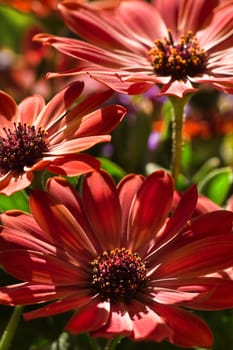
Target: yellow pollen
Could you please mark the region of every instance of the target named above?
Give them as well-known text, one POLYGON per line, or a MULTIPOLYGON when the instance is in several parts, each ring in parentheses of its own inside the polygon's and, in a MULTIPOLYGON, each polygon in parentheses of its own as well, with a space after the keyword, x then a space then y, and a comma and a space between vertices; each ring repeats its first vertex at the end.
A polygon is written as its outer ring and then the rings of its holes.
POLYGON ((148 53, 152 63, 153 69, 156 75, 161 76, 170 76, 174 80, 186 80, 188 76, 193 76, 200 75, 205 73, 207 69, 208 57, 207 53, 199 46, 198 40, 190 30, 187 35, 182 35, 179 41, 175 43, 173 39, 171 31, 168 31, 168 38, 164 38, 163 40, 156 39, 154 42, 155 46, 150 49, 148 53))
POLYGON ((91 271, 90 280, 91 293, 98 294, 102 300, 110 300, 112 303, 121 302, 129 303, 141 289, 145 287, 148 282, 146 265, 137 253, 134 253, 125 248, 117 248, 109 251, 105 251, 99 256, 90 262, 91 271))

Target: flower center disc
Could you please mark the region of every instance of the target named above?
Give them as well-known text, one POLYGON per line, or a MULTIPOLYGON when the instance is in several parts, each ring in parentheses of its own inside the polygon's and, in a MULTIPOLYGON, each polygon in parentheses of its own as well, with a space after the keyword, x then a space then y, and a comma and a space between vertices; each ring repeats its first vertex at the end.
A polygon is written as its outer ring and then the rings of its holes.
POLYGON ((175 43, 173 39, 172 35, 170 31, 168 31, 168 37, 163 40, 155 40, 155 47, 152 47, 148 54, 151 56, 154 71, 157 75, 162 76, 171 76, 175 80, 185 80, 189 76, 194 76, 203 74, 206 70, 207 65, 208 61, 208 56, 206 52, 199 46, 198 40, 191 31, 185 36, 181 37, 179 42, 175 43))
POLYGON ((133 253, 125 248, 115 249, 110 251, 106 251, 91 262, 90 265, 92 268, 91 287, 94 294, 98 293, 103 300, 109 300, 113 303, 120 302, 129 303, 138 291, 145 287, 148 279, 146 275, 147 270, 145 264, 137 253, 133 253))
POLYGON ((49 150, 45 141, 46 136, 46 132, 44 129, 40 128, 36 131, 34 126, 30 126, 25 124, 17 123, 19 124, 14 123, 14 130, 3 128, 6 135, 6 137, 0 136, 0 169, 1 173, 5 173, 9 171, 14 170, 22 172, 25 166, 30 166, 34 164, 37 160, 41 158, 43 152, 49 150))

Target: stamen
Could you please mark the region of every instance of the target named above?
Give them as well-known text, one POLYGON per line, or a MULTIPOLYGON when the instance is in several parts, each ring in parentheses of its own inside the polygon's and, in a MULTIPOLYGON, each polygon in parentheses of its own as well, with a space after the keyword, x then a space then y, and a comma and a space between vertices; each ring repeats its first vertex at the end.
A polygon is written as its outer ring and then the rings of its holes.
POLYGON ((19 124, 13 123, 13 132, 11 129, 3 127, 4 132, 6 136, 4 137, 0 136, 0 172, 3 174, 9 171, 14 170, 20 172, 22 172, 25 166, 29 166, 33 165, 36 161, 42 157, 42 153, 48 150, 46 139, 47 134, 45 130, 40 127, 37 131, 34 126, 18 123, 19 124))
POLYGON ((128 303, 135 297, 136 293, 146 286, 148 279, 146 275, 147 271, 145 264, 138 254, 124 248, 102 252, 104 253, 89 263, 92 269, 91 280, 91 289, 94 294, 98 293, 103 300, 109 300, 113 303, 120 302, 128 303))
POLYGON ((168 38, 164 38, 163 41, 158 39, 154 41, 155 45, 148 53, 151 58, 152 63, 154 71, 157 75, 162 76, 171 76, 173 80, 186 80, 188 76, 192 77, 193 76, 204 74, 206 72, 208 60, 208 56, 206 52, 199 46, 198 40, 191 31, 181 37, 179 42, 175 43, 172 34, 170 30, 168 32, 168 38))

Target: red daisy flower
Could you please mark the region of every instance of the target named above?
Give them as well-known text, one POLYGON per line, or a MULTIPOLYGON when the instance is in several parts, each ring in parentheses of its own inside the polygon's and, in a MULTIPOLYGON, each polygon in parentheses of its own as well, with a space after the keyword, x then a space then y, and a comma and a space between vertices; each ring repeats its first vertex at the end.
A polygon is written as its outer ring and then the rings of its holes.
POLYGON ((188 190, 171 217, 171 210, 174 187, 171 177, 163 171, 158 171, 145 178, 139 175, 128 174, 116 187, 108 173, 101 171, 85 175, 82 185, 82 197, 62 178, 49 178, 46 192, 39 190, 32 191, 30 199, 31 214, 15 210, 1 214, 2 228, 0 244, 0 263, 11 275, 25 282, 0 288, 0 302, 7 305, 23 305, 50 302, 38 309, 24 313, 25 320, 53 315, 70 310, 77 309, 65 328, 72 333, 87 332, 94 336, 111 337, 115 335, 124 335, 136 340, 149 339, 159 342, 165 339, 180 346, 190 347, 194 346, 211 347, 212 335, 207 325, 193 313, 189 312, 186 308, 209 310, 221 309, 233 306, 233 282, 216 273, 233 265, 233 236, 231 232, 233 213, 221 210, 191 218, 196 205, 197 195, 195 186, 188 190))
POLYGON ((129 1, 123 2, 116 7, 114 12, 100 11, 76 2, 66 1, 58 6, 60 12, 65 22, 73 32, 84 38, 87 42, 80 40, 46 34, 36 35, 35 40, 54 47, 61 52, 80 60, 77 68, 67 72, 50 74, 50 76, 69 75, 77 75, 86 71, 94 78, 106 84, 120 93, 137 94, 144 92, 154 84, 161 86, 161 94, 172 95, 180 97, 189 92, 195 91, 199 83, 207 83, 213 87, 225 92, 233 93, 233 69, 232 65, 233 55, 233 3, 226 1, 217 6, 218 1, 166 0, 156 1, 152 5, 145 1, 129 1))
POLYGON ((99 168, 99 161, 86 154, 78 154, 76 153, 87 149, 98 143, 110 141, 109 132, 118 125, 126 113, 126 109, 118 104, 94 110, 113 94, 108 90, 87 97, 74 106, 75 100, 81 95, 84 85, 81 81, 71 84, 53 97, 46 106, 43 98, 38 94, 25 99, 17 106, 15 101, 5 92, 0 90, 0 193, 9 195, 16 191, 26 188, 33 181, 33 172, 45 169, 53 173, 70 176, 76 176, 99 168))

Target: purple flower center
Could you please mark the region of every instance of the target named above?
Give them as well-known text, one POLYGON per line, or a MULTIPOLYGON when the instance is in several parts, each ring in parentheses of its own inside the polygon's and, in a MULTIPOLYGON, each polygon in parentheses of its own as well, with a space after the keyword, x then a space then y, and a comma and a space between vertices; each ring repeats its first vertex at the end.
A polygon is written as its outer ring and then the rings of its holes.
POLYGON ((199 46, 198 40, 190 30, 188 34, 181 37, 179 42, 174 42, 172 35, 170 31, 168 31, 168 38, 164 38, 164 40, 155 40, 155 46, 150 49, 149 54, 151 58, 154 71, 157 75, 162 76, 171 76, 173 80, 186 80, 188 76, 194 76, 201 75, 206 72, 207 69, 208 57, 207 53, 199 46))
POLYGON ((91 288, 94 294, 98 293, 103 300, 108 300, 113 303, 121 302, 128 303, 134 298, 137 292, 138 292, 146 286, 148 281, 146 265, 137 253, 133 253, 125 248, 102 252, 104 253, 95 259, 89 264, 92 268, 91 283, 91 288))
POLYGON ((0 173, 3 174, 13 170, 13 171, 22 172, 25 166, 32 166, 36 161, 42 157, 42 153, 48 150, 46 139, 46 131, 40 127, 37 131, 34 126, 18 123, 19 124, 14 123, 14 127, 13 131, 4 127, 5 137, 0 136, 0 173))

